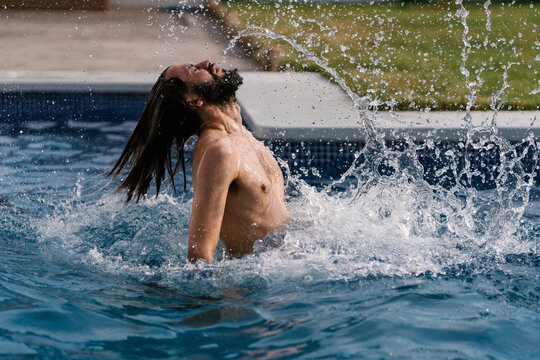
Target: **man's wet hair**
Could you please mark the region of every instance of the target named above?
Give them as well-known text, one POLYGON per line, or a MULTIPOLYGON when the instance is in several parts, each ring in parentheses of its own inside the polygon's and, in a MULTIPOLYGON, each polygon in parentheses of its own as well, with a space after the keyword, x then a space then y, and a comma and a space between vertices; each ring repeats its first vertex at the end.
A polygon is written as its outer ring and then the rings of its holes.
POLYGON ((185 100, 188 88, 184 82, 177 78, 165 79, 167 68, 159 77, 152 89, 141 116, 122 153, 112 169, 107 176, 114 178, 124 169, 129 168, 129 173, 122 180, 116 191, 126 191, 126 203, 128 203, 135 197, 137 203, 147 193, 152 179, 155 178, 157 198, 167 169, 174 191, 176 192, 174 177, 181 164, 184 177, 184 192, 186 188, 186 181, 184 151, 184 145, 191 136, 200 134, 200 119, 194 111, 190 109, 185 100), (173 147, 176 152, 176 160, 174 168, 172 162, 173 157, 172 152, 173 147))
MULTIPOLYGON (((127 176, 122 179, 117 191, 126 191, 126 203, 130 202, 134 197, 137 203, 148 191, 151 181, 155 179, 157 198, 167 170, 175 194, 176 190, 174 176, 181 165, 184 179, 184 192, 186 188, 186 178, 184 152, 184 146, 191 137, 200 133, 201 125, 201 119, 188 105, 185 99, 188 89, 187 85, 181 80, 177 78, 165 79, 167 68, 161 74, 152 89, 141 116, 123 151, 107 177, 115 178, 125 169, 129 169, 127 176), (176 153, 175 163, 173 168, 173 147, 176 153)), ((195 86, 193 90, 210 103, 219 104, 225 104, 235 100, 235 93, 243 80, 236 70, 226 70, 224 79, 214 75, 214 81, 205 83, 195 86)))

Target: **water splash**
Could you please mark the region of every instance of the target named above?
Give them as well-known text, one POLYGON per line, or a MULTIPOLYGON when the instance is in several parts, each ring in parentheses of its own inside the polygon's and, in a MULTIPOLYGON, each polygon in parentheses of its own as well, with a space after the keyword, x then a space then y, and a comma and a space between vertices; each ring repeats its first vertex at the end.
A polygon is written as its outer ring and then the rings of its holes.
POLYGON ((360 97, 352 91, 343 78, 334 69, 330 67, 327 60, 321 57, 317 57, 314 53, 292 39, 286 36, 277 33, 271 30, 259 26, 249 25, 229 41, 228 47, 224 50, 224 54, 228 53, 242 37, 251 36, 263 36, 272 39, 285 41, 297 51, 329 73, 332 77, 346 93, 348 97, 352 100, 357 107, 362 110, 367 108, 369 97, 360 97))
POLYGON ((488 47, 489 42, 488 37, 489 39, 489 34, 491 31, 491 17, 490 19, 491 12, 489 9, 489 5, 491 5, 491 0, 486 0, 484 4, 484 9, 486 16, 486 28, 487 32, 483 43, 484 48, 487 49, 488 47))
MULTIPOLYGON (((483 82, 472 82, 467 64, 472 48, 467 21, 469 15, 462 2, 458 0, 460 21, 463 27, 460 70, 469 91, 465 123, 468 130, 466 137, 453 146, 447 146, 439 139, 431 138, 420 144, 409 137, 397 146, 387 145, 374 125, 378 119, 368 111, 373 100, 370 94, 356 94, 327 59, 291 38, 257 25, 250 25, 231 39, 226 54, 242 37, 255 36, 283 41, 330 76, 354 102, 358 110, 360 122, 368 135, 365 146, 355 154, 351 166, 339 177, 320 190, 308 184, 303 173, 287 173, 289 192, 288 204, 296 220, 285 229, 281 246, 276 248, 264 243, 256 243, 256 252, 241 259, 234 259, 227 255, 222 244, 217 251, 218 262, 190 264, 186 259, 190 202, 164 196, 125 208, 120 197, 110 195, 98 196, 98 200, 84 201, 86 191, 79 183, 75 194, 62 205, 49 200, 56 210, 53 215, 37 220, 40 243, 45 253, 65 258, 59 260, 100 269, 106 272, 132 275, 141 279, 188 289, 196 293, 206 293, 229 287, 238 288, 245 282, 256 283, 263 287, 276 283, 340 280, 352 281, 372 276, 443 276, 498 271, 510 256, 525 254, 537 256, 539 244, 533 235, 535 225, 523 220, 534 184, 535 169, 525 168, 523 160, 528 157, 533 164, 538 162, 538 142, 532 135, 512 145, 497 135, 495 117, 485 126, 474 128, 469 111, 474 107, 477 89, 483 82), (445 165, 435 171, 436 182, 429 181, 420 157, 428 152, 445 165), (478 190, 472 185, 478 181, 492 184, 488 190, 478 190), (483 163, 485 154, 496 158, 493 163, 483 163), (490 167, 487 176, 481 167, 490 167)), ((509 70, 514 62, 504 68, 502 87, 492 96, 491 108, 498 112, 503 103, 509 70)), ((486 30, 490 31, 490 0, 483 4, 487 17, 486 30)), ((311 19, 297 19, 322 27, 321 23, 311 19)), ((321 169, 306 169, 306 174, 317 173, 321 169)))
MULTIPOLYGON (((538 88, 533 90, 528 93, 531 95, 532 95, 540 93, 540 86, 538 88)), ((540 61, 540 54, 539 54, 535 56, 535 61, 540 61)), ((540 42, 537 41, 537 45, 540 44, 540 42)), ((540 80, 539 78, 538 83, 540 85, 540 80)))
MULTIPOLYGON (((230 47, 244 36, 259 36, 284 41, 331 76, 359 108, 361 117, 369 135, 364 148, 356 154, 352 166, 320 193, 293 176, 293 185, 298 187, 299 199, 294 199, 300 218, 310 219, 313 232, 309 238, 317 238, 316 234, 325 233, 325 238, 312 249, 332 247, 327 243, 332 234, 339 234, 341 247, 348 247, 355 254, 389 254, 379 249, 370 252, 367 248, 354 252, 362 244, 372 247, 373 243, 362 239, 363 230, 377 238, 377 244, 385 244, 391 253, 398 253, 410 261, 406 267, 395 258, 384 265, 394 269, 385 274, 399 274, 398 268, 405 273, 425 272, 444 273, 444 269, 464 263, 474 263, 476 259, 484 257, 503 259, 504 255, 515 250, 538 253, 537 245, 534 241, 521 243, 518 239, 523 215, 528 203, 531 189, 534 185, 535 170, 525 169, 523 160, 528 157, 534 165, 538 158, 538 143, 532 135, 517 144, 512 144, 497 135, 496 118, 504 102, 503 95, 508 85, 508 72, 515 63, 511 62, 503 68, 503 86, 492 95, 491 104, 494 114, 490 122, 479 127, 473 126, 471 113, 479 87, 484 83, 478 71, 476 82, 471 81, 467 65, 472 49, 467 21, 469 13, 461 0, 457 0, 457 15, 463 28, 460 72, 465 76, 465 85, 468 90, 465 123, 468 130, 463 141, 438 156, 448 164, 437 174, 447 176, 452 186, 446 187, 430 184, 425 178, 425 172, 419 160, 419 154, 423 151, 441 152, 438 139, 427 139, 425 143, 417 144, 411 139, 406 139, 404 148, 396 151, 387 146, 373 126, 374 119, 368 114, 367 108, 371 101, 369 95, 354 94, 324 56, 319 57, 312 51, 288 37, 256 25, 249 25, 231 40, 230 47), (498 154, 497 163, 493 168, 493 190, 479 191, 472 185, 476 179, 486 177, 477 166, 479 153, 495 150, 498 154), (351 191, 336 195, 333 189, 338 185, 350 182, 354 179, 351 191), (411 252, 421 243, 426 249, 421 256, 426 262, 418 261, 411 252), (388 239, 404 239, 403 244, 388 243, 388 239), (369 215, 380 224, 380 228, 369 222, 369 215), (306 211, 306 204, 314 206, 306 211), (343 238, 350 239, 351 243, 344 242, 343 238), (386 169, 381 175, 381 166, 386 169), (440 261, 441 257, 449 261, 440 261)), ((483 44, 486 49, 491 25, 489 6, 492 2, 488 0, 484 4, 487 32, 483 44)), ((366 262, 359 261, 368 273, 366 262)))
POLYGON ((471 110, 474 105, 476 98, 476 84, 471 82, 470 81, 470 73, 467 67, 467 61, 472 49, 472 47, 469 41, 469 28, 467 22, 467 18, 469 13, 464 6, 462 0, 456 0, 456 4, 460 7, 456 14, 460 19, 463 29, 462 39, 463 45, 461 54, 462 60, 461 58, 460 72, 465 76, 465 85, 469 91, 469 95, 467 95, 467 100, 465 120, 468 129, 471 129, 473 125, 472 122, 471 110))
POLYGON ((352 90, 334 68, 330 67, 328 63, 324 58, 318 57, 311 51, 289 37, 282 35, 268 29, 253 25, 249 25, 230 40, 228 47, 223 51, 226 55, 235 45, 240 38, 247 36, 263 36, 272 39, 285 41, 297 51, 305 56, 308 60, 312 61, 327 73, 331 75, 333 80, 343 89, 349 98, 353 101, 356 108, 358 109, 360 122, 368 137, 378 144, 382 144, 384 141, 374 127, 368 111, 368 107, 371 102, 371 98, 367 95, 361 97, 356 94, 352 90))
MULTIPOLYGON (((71 266, 83 266, 108 273, 133 276, 141 280, 184 289, 191 294, 208 294, 238 287, 247 281, 264 287, 291 282, 311 283, 337 280, 352 281, 372 276, 455 276, 488 273, 501 268, 508 256, 523 254, 538 254, 538 241, 533 237, 522 235, 529 231, 527 222, 522 222, 532 181, 520 167, 520 160, 529 153, 505 155, 496 189, 480 192, 458 183, 452 187, 432 186, 424 180, 415 153, 422 145, 411 143, 406 151, 388 150, 378 156, 369 146, 363 149, 341 183, 348 185, 348 190, 339 192, 333 190, 337 182, 319 191, 296 174, 289 175, 289 207, 296 220, 286 228, 279 247, 261 242, 256 244, 254 253, 241 259, 230 258, 221 243, 216 252, 217 262, 190 264, 186 256, 191 200, 184 202, 166 195, 147 199, 138 204, 125 207, 122 196, 96 193, 95 187, 85 188, 80 184, 67 199, 50 198, 44 200, 55 210, 52 215, 33 219, 42 251, 58 262, 71 266), (381 174, 379 165, 384 161, 386 167, 392 166, 395 172, 381 174)), ((461 177, 456 158, 448 164, 461 177)), ((538 160, 538 151, 532 155, 538 160)))
POLYGON ((501 88, 496 91, 492 94, 490 105, 491 109, 495 112, 492 118, 491 125, 492 129, 496 130, 496 122, 497 114, 504 104, 503 98, 505 89, 509 87, 508 78, 508 72, 513 65, 519 65, 519 63, 509 62, 507 66, 503 67, 503 77, 502 75, 503 82, 501 88))

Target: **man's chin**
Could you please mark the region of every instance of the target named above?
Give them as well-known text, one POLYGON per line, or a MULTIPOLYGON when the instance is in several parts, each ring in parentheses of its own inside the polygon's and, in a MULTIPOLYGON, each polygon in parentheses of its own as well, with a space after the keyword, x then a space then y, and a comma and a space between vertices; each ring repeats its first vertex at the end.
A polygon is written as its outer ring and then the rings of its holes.
POLYGON ((225 74, 222 78, 214 74, 214 82, 206 83, 197 86, 196 91, 210 103, 220 104, 224 104, 235 101, 235 94, 239 87, 243 83, 243 79, 236 69, 232 70, 223 70, 225 74))

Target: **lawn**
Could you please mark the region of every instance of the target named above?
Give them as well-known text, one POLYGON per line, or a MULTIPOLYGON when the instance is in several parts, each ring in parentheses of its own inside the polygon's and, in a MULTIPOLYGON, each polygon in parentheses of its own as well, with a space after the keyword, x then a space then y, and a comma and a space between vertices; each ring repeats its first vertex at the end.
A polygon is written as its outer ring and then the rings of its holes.
MULTIPOLYGON (((540 24, 539 3, 489 4, 487 13, 483 3, 465 3, 466 16, 454 2, 443 2, 427 4, 394 3, 326 4, 295 2, 228 1, 223 4, 231 11, 236 11, 243 26, 260 27, 283 36, 306 50, 307 54, 294 49, 286 40, 257 35, 259 46, 266 48, 279 47, 283 54, 279 62, 280 70, 289 68, 299 71, 317 71, 332 79, 331 74, 308 57, 313 56, 333 69, 355 93, 361 96, 368 95, 386 107, 397 109, 420 109, 428 107, 434 110, 465 109, 471 90, 476 94, 473 109, 485 109, 501 105, 503 109, 540 109, 540 92, 534 91, 540 88, 540 24), (507 84, 498 102, 493 100, 493 94, 503 88, 506 68, 507 84), (470 46, 464 46, 464 18, 469 29, 465 40, 470 46), (467 89, 464 72, 469 72, 469 89, 467 89)), ((261 35, 265 31, 253 30, 261 35)))

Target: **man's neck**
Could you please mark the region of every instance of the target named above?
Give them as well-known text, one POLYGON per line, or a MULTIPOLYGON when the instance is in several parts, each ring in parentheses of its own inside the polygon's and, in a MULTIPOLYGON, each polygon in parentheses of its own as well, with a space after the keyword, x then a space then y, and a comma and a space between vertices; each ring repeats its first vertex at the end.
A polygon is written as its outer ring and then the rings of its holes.
POLYGON ((197 113, 201 119, 201 131, 212 129, 223 131, 230 133, 239 130, 242 125, 241 110, 237 102, 235 101, 225 105, 204 104, 197 112, 197 113))

